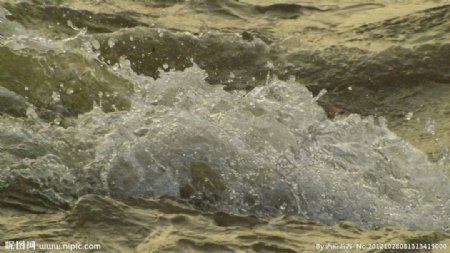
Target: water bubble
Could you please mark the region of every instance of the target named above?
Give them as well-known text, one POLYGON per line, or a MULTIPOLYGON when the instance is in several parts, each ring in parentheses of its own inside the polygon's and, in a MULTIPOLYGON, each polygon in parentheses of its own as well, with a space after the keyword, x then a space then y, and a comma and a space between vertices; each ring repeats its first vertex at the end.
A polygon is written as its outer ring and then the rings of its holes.
POLYGON ((350 91, 352 91, 353 90, 351 86, 350 85, 347 89, 350 91))
POLYGON ((67 23, 67 25, 71 28, 75 30, 79 30, 76 26, 75 27, 71 20, 68 20, 67 23))
POLYGON ((60 94, 56 92, 53 92, 52 95, 52 100, 56 103, 60 102, 61 98, 60 99, 60 94))
POLYGON ((170 66, 166 63, 165 64, 164 62, 163 67, 166 71, 169 67, 170 66))
POLYGON ((435 135, 435 124, 434 120, 429 119, 428 121, 427 119, 426 125, 426 129, 427 133, 432 134, 430 135, 435 135))
POLYGON ((55 125, 60 125, 61 124, 61 120, 58 116, 57 119, 56 117, 54 121, 53 121, 55 125))
POLYGON ((131 67, 131 64, 130 59, 129 61, 126 57, 122 56, 119 59, 119 64, 120 68, 124 68, 131 67))
POLYGON ((405 118, 407 121, 411 120, 413 116, 413 112, 408 112, 405 116, 405 118))
POLYGON ((130 41, 134 41, 134 38, 135 37, 131 36, 129 37, 130 41))
POLYGON ((73 94, 74 92, 75 91, 71 88, 69 88, 66 90, 66 94, 69 95, 73 94))
POLYGON ((100 44, 98 40, 93 40, 92 42, 91 40, 91 45, 95 50, 99 50, 100 48, 100 44))
POLYGON ((109 38, 108 41, 108 45, 111 49, 112 48, 114 47, 116 42, 115 41, 113 38, 109 38))
POLYGON ((29 106, 26 111, 26 115, 28 119, 37 119, 38 117, 37 113, 36 112, 33 107, 29 106))

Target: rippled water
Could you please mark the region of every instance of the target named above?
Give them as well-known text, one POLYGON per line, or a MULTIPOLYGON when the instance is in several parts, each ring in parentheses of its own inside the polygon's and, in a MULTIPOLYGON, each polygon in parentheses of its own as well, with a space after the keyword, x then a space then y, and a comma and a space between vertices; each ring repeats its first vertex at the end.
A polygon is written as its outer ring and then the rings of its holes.
MULTIPOLYGON (((200 210, 233 214, 254 215, 259 218, 271 218, 283 215, 294 215, 330 225, 349 220, 366 228, 396 226, 427 230, 448 230, 450 226, 450 183, 446 144, 438 141, 443 152, 438 162, 430 162, 425 154, 391 131, 384 117, 365 116, 349 113, 333 117, 317 103, 327 93, 325 89, 315 95, 305 87, 305 80, 296 81, 295 75, 281 80, 273 73, 277 71, 269 59, 255 59, 266 67, 260 71, 233 70, 233 62, 217 62, 216 72, 212 73, 200 50, 177 61, 169 47, 158 54, 168 55, 166 59, 151 58, 160 66, 147 71, 145 64, 139 64, 139 54, 144 62, 149 61, 144 54, 151 53, 152 44, 145 44, 152 34, 177 44, 172 50, 178 50, 203 40, 220 47, 220 35, 213 32, 199 35, 186 32, 173 32, 157 28, 140 28, 96 36, 68 22, 74 34, 66 38, 52 39, 7 18, 8 11, 0 7, 0 57, 2 61, 0 75, 0 205, 36 212, 70 208, 82 195, 93 194, 120 199, 171 197, 186 200, 200 210), (244 89, 223 89, 231 83, 244 89), (137 48, 125 54, 119 55, 125 48, 137 48)), ((253 48, 248 55, 272 52, 264 40, 239 41, 231 34, 229 40, 237 40, 236 48, 253 48)), ((428 133, 434 135, 433 123, 429 121, 428 133)), ((415 114, 410 113, 405 116, 408 122, 415 114)), ((238 64, 246 65, 247 57, 238 64)))

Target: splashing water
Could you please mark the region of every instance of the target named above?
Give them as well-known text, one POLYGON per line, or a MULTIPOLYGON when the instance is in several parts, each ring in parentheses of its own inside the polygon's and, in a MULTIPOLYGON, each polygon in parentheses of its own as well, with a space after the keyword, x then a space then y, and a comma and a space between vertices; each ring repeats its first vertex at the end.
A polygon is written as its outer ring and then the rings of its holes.
POLYGON ((401 225, 428 228, 445 228, 449 215, 449 180, 433 165, 428 162, 425 155, 397 137, 385 127, 383 122, 377 124, 373 117, 363 118, 355 114, 333 121, 327 119, 322 109, 315 103, 315 99, 305 87, 297 83, 272 80, 267 86, 259 87, 248 93, 240 92, 229 93, 216 86, 212 87, 205 83, 206 74, 196 66, 183 72, 169 72, 156 81, 145 77, 136 75, 128 68, 122 69, 121 75, 135 82, 138 91, 135 96, 131 112, 102 116, 101 122, 116 122, 113 128, 108 123, 108 133, 96 148, 96 160, 86 167, 90 170, 100 169, 105 190, 115 196, 155 196, 167 195, 188 197, 203 204, 208 203, 226 211, 267 216, 286 214, 298 214, 329 223, 345 220, 349 220, 369 226, 380 225, 401 225))
MULTIPOLYGON (((110 72, 135 85, 130 110, 105 113, 96 105, 92 111, 80 115, 69 128, 43 122, 35 115, 27 119, 3 117, 0 123, 0 144, 2 167, 0 171, 0 194, 12 198, 11 192, 16 191, 15 196, 23 195, 22 201, 47 206, 66 206, 83 194, 94 193, 122 197, 176 196, 184 198, 203 208, 213 208, 228 212, 251 214, 265 217, 286 214, 303 216, 329 224, 347 220, 369 227, 391 225, 444 230, 450 228, 450 181, 443 171, 449 164, 433 164, 420 152, 387 129, 382 119, 362 118, 355 114, 330 120, 316 102, 316 98, 300 83, 273 79, 249 92, 239 91, 227 92, 220 86, 212 86, 205 83, 206 73, 196 65, 182 72, 163 72, 158 80, 133 73, 128 60, 122 58, 120 63, 110 72)), ((97 57, 91 52, 77 52, 83 56, 97 57)))

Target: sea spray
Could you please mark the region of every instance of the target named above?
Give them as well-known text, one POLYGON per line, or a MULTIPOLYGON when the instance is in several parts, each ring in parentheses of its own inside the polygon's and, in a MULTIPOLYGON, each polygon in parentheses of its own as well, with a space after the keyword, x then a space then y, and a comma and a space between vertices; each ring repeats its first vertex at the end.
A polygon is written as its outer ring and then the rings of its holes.
MULTIPOLYGON (((26 119, 2 116, 0 140, 2 164, 0 171, 0 192, 2 203, 13 205, 19 202, 22 208, 67 208, 80 196, 91 193, 121 198, 172 196, 186 199, 201 208, 268 217, 286 214, 298 215, 331 224, 346 220, 370 227, 393 225, 430 229, 445 229, 449 227, 450 214, 449 199, 450 185, 448 177, 439 169, 439 165, 430 163, 425 155, 392 133, 380 119, 353 114, 330 120, 309 91, 300 82, 269 79, 254 90, 226 92, 220 85, 212 86, 205 81, 209 75, 196 65, 181 71, 162 72, 159 79, 136 74, 126 57, 121 57, 115 68, 106 66, 92 48, 92 38, 83 34, 71 40, 50 42, 60 46, 57 55, 72 55, 77 62, 87 62, 91 84, 106 83, 114 87, 131 84, 133 92, 125 95, 132 104, 107 113, 102 108, 106 86, 91 90, 94 97, 87 102, 99 105, 78 112, 70 125, 64 127, 47 122, 36 114, 26 119), (78 50, 77 43, 86 47, 78 50)), ((53 58, 48 41, 34 37, 23 39, 13 38, 4 45, 18 55, 25 52, 35 58, 53 58)), ((49 85, 48 96, 56 92, 49 85)), ((73 80, 86 78, 74 75, 73 80)))

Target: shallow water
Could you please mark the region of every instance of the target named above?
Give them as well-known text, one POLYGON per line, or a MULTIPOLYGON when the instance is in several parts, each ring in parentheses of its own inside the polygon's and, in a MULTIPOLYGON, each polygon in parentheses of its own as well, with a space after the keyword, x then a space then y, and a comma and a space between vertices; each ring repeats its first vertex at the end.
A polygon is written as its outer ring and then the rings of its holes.
POLYGON ((386 3, 372 4, 308 5, 223 1, 135 1, 126 6, 120 1, 87 2, 77 1, 36 3, 4 1, 0 10, 0 65, 0 193, 2 241, 21 238, 55 242, 70 241, 71 237, 81 240, 99 240, 105 252, 199 252, 314 252, 314 244, 329 241, 346 243, 371 242, 448 243, 450 222, 449 106, 448 37, 445 31, 449 5, 410 4, 410 13, 393 20, 389 10, 397 5, 386 3), (385 14, 385 20, 358 26, 358 14, 371 11, 385 14), (39 232, 28 224, 12 225, 16 219, 38 220, 43 229, 39 232), (118 242, 106 238, 110 229, 124 231, 118 242), (434 20, 426 29, 407 30, 424 20, 434 20), (313 41, 324 35, 332 36, 334 43, 313 41), (310 240, 300 241, 293 237, 309 232, 310 240), (225 236, 227 227, 233 227, 234 240, 225 236), (404 31, 400 43, 393 31, 404 31), (274 32, 268 28, 275 23, 281 30, 274 32), (295 21, 302 28, 292 34, 295 21), (345 17, 356 18, 353 27, 345 17), (329 16, 331 25, 319 20, 329 16), (280 234, 269 238, 271 229, 280 234), (423 42, 430 34, 435 40, 423 42), (302 44, 302 36, 309 41, 302 44))

